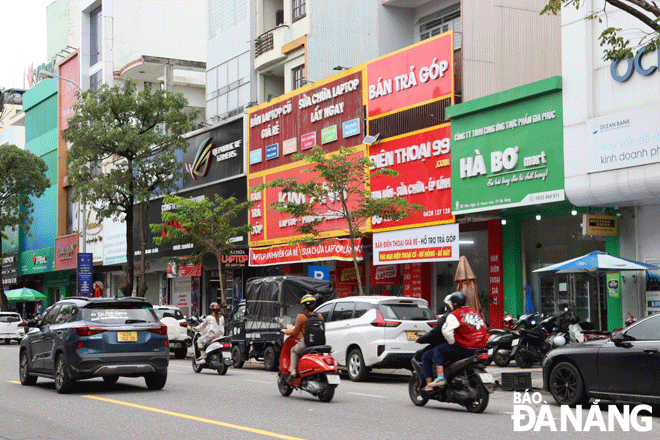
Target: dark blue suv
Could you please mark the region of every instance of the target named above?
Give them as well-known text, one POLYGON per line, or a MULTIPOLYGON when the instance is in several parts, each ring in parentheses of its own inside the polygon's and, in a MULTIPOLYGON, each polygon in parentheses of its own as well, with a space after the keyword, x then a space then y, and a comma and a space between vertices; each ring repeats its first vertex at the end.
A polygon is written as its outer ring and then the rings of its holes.
POLYGON ((149 389, 162 389, 166 383, 169 354, 167 327, 159 321, 150 303, 144 299, 135 297, 117 298, 100 298, 68 297, 53 305, 37 319, 28 322, 25 337, 21 342, 19 352, 19 366, 20 380, 23 385, 35 385, 38 376, 54 378, 56 390, 61 394, 71 390, 77 380, 101 377, 108 383, 115 383, 120 376, 138 377, 143 376, 149 389))

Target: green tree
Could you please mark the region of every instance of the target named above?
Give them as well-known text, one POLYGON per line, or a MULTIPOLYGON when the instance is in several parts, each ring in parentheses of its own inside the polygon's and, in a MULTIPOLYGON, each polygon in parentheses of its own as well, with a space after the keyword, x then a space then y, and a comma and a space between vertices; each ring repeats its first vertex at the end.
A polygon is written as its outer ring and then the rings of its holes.
MULTIPOLYGON (((29 228, 33 221, 34 205, 32 198, 40 198, 51 184, 46 175, 48 168, 43 159, 26 150, 21 149, 14 145, 0 145, 0 201, 0 254, 2 247, 2 239, 8 237, 4 231, 8 228, 14 230, 18 227, 22 227, 25 232, 29 234, 29 228)), ((8 301, 3 289, 2 275, 0 270, 0 309, 4 311, 8 310, 8 301)))
POLYGON ((82 202, 84 206, 92 207, 100 219, 124 217, 126 226, 127 262, 125 267, 126 283, 121 289, 124 295, 132 295, 134 274, 133 237, 134 210, 139 206, 139 219, 142 256, 139 296, 144 296, 146 289, 144 265, 148 219, 147 215, 151 197, 160 193, 168 193, 176 189, 176 184, 182 179, 184 170, 175 153, 179 150, 185 151, 189 145, 182 135, 194 128, 195 111, 187 111, 188 102, 182 94, 169 92, 159 88, 153 91, 147 83, 142 90, 137 90, 137 83, 129 78, 123 85, 105 86, 97 91, 84 91, 74 107, 75 115, 68 120, 68 129, 63 133, 64 139, 72 144, 68 157, 68 179, 74 190, 74 199, 82 202))
MULTIPOLYGON (((615 61, 625 58, 633 58, 637 49, 642 46, 647 46, 647 51, 652 51, 658 49, 660 42, 660 8, 655 1, 639 0, 601 0, 600 8, 594 11, 590 11, 588 18, 596 20, 600 23, 607 19, 608 12, 615 10, 620 10, 633 17, 644 25, 644 29, 626 29, 607 26, 599 36, 600 46, 606 46, 603 59, 615 61), (635 33, 639 40, 631 42, 625 35, 635 33)), ((542 9, 541 14, 558 14, 562 7, 567 7, 571 6, 577 9, 584 6, 585 0, 549 0, 546 6, 542 9)))
POLYGON ((150 224, 151 232, 163 234, 159 237, 154 237, 153 240, 157 245, 193 243, 194 247, 191 255, 187 257, 173 257, 167 259, 182 264, 199 264, 205 254, 211 254, 216 257, 219 271, 221 298, 222 306, 226 305, 225 289, 222 279, 222 255, 229 255, 231 250, 235 247, 231 239, 244 233, 249 233, 253 227, 247 224, 235 227, 231 225, 235 218, 242 216, 247 220, 247 210, 253 203, 249 201, 239 202, 234 196, 224 199, 216 193, 214 200, 209 199, 197 200, 171 195, 164 196, 163 204, 172 204, 175 208, 171 211, 163 211, 161 215, 163 224, 150 224))
POLYGON ((351 244, 353 261, 358 283, 359 295, 364 295, 356 253, 355 240, 368 233, 366 229, 367 220, 373 217, 379 217, 385 220, 397 220, 408 217, 413 212, 426 209, 423 205, 411 204, 403 197, 385 198, 372 198, 369 188, 370 179, 381 175, 398 176, 396 171, 385 168, 369 172, 372 162, 356 148, 341 148, 336 152, 326 154, 321 146, 317 145, 311 150, 311 154, 298 153, 293 156, 294 160, 302 160, 314 166, 300 171, 315 173, 316 178, 304 183, 298 183, 295 178, 279 179, 255 186, 251 191, 261 191, 268 187, 281 188, 282 194, 299 194, 304 196, 303 202, 295 203, 283 201, 269 204, 276 211, 289 214, 295 218, 306 220, 296 222, 296 229, 303 237, 291 242, 312 243, 322 241, 318 227, 324 223, 326 217, 342 219, 346 222, 346 232, 349 236, 351 244))

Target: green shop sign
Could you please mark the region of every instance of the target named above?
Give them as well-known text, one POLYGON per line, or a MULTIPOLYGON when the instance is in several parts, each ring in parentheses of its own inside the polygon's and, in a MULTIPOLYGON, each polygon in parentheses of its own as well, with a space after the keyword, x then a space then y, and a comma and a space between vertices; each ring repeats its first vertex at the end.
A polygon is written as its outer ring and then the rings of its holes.
POLYGON ((20 253, 19 266, 19 272, 21 275, 45 273, 54 271, 54 247, 28 251, 20 253))
POLYGON ((451 119, 452 210, 455 215, 506 208, 564 201, 563 125, 561 83, 560 76, 544 80, 453 106, 447 109, 447 114, 451 119))

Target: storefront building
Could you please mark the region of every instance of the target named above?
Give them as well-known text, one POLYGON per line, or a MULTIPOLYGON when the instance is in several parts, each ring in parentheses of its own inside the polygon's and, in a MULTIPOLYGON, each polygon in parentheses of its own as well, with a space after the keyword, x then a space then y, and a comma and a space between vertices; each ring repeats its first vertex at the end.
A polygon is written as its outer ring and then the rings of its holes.
MULTIPOLYGON (((599 42, 598 20, 590 20, 591 11, 603 11, 603 0, 589 0, 578 11, 568 7, 562 10, 562 63, 564 75, 564 132, 566 195, 573 204, 610 215, 610 221, 617 223, 616 235, 606 239, 606 247, 608 252, 642 262, 660 263, 660 224, 657 219, 660 208, 660 136, 658 122, 660 89, 657 50, 646 52, 644 46, 635 52, 635 58, 613 63, 603 60, 604 49, 599 42)), ((621 328, 623 320, 632 315, 638 318, 660 311, 660 293, 657 281, 659 274, 654 272, 621 272, 620 292, 607 292, 608 322, 610 328, 621 328)), ((608 26, 625 29, 637 29, 640 23, 628 14, 615 8, 607 14, 608 26)))

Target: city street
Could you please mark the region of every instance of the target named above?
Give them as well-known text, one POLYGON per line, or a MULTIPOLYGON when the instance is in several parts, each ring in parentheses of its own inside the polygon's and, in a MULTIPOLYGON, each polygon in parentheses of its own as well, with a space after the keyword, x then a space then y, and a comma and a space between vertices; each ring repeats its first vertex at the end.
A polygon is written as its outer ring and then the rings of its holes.
MULTIPOLYGON (((40 378, 34 387, 20 386, 18 375, 18 344, 0 345, 0 439, 161 439, 206 438, 256 439, 271 438, 300 439, 389 439, 412 438, 534 438, 555 439, 566 438, 566 433, 552 432, 546 427, 540 431, 514 432, 511 416, 514 410, 513 393, 499 390, 492 395, 489 406, 483 414, 472 415, 459 405, 430 402, 424 407, 415 407, 408 398, 407 377, 398 375, 380 375, 364 383, 352 383, 344 375, 332 402, 324 404, 309 394, 295 392, 287 398, 280 395, 276 386, 276 374, 264 371, 259 363, 247 364, 243 369, 230 369, 224 377, 205 369, 198 375, 192 371, 190 358, 182 360, 171 359, 167 384, 162 391, 148 391, 142 378, 121 378, 115 385, 107 385, 100 378, 81 382, 71 394, 61 396, 55 392, 52 380, 40 378)), ((583 439, 609 438, 616 439, 655 438, 654 431, 660 431, 660 418, 654 416, 650 432, 621 432, 619 425, 615 425, 616 433, 600 432, 596 427, 587 432, 577 432, 569 425, 570 438, 583 439)), ((548 403, 559 429, 559 409, 548 394, 542 393, 542 398, 548 403)), ((608 418, 606 407, 601 405, 605 424, 608 418)), ((584 409, 582 424, 587 420, 588 411, 584 409)), ((537 412, 544 403, 531 405, 537 412)))

